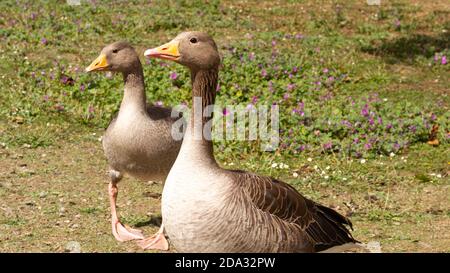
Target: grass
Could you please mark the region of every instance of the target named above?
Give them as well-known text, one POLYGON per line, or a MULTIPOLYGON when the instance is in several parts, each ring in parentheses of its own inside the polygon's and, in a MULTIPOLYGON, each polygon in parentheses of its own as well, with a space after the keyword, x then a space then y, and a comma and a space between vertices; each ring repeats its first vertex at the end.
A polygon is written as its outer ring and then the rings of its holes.
MULTIPOLYGON (((225 167, 246 169, 280 178, 296 187, 302 193, 351 217, 355 227, 354 236, 362 241, 380 241, 384 252, 450 252, 450 228, 449 137, 449 64, 443 64, 443 58, 450 56, 449 9, 445 1, 390 1, 379 7, 366 5, 364 1, 304 1, 165 1, 161 4, 143 1, 102 3, 83 1, 81 6, 68 6, 65 1, 30 2, 26 1, 3 1, 0 5, 0 59, 0 221, 0 252, 64 251, 68 242, 79 241, 83 252, 117 252, 140 251, 133 243, 117 243, 110 232, 106 163, 98 139, 119 106, 122 86, 121 76, 109 78, 102 74, 87 75, 81 71, 98 55, 103 45, 126 38, 140 51, 161 44, 186 29, 204 30, 213 35, 223 56, 218 102, 224 105, 274 103, 280 105, 281 123, 281 144, 275 152, 260 152, 258 142, 216 141, 216 158, 225 167), (436 147, 426 144, 432 125, 439 125, 437 136, 441 144, 436 147)), ((159 197, 162 186, 127 178, 120 185, 119 212, 127 224, 141 227, 147 235, 156 231, 160 220, 159 197)), ((148 101, 172 105, 189 101, 189 78, 187 72, 176 64, 144 61, 148 101), (177 72, 177 80, 170 80, 169 74, 177 72)))

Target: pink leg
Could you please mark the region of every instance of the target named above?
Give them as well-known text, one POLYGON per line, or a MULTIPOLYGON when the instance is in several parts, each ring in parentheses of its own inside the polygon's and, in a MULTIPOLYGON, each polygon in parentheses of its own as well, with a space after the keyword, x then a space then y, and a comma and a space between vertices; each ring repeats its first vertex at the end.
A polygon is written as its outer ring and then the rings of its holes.
POLYGON ((110 204, 112 219, 111 217, 112 228, 112 232, 114 236, 117 240, 122 242, 130 240, 143 239, 144 237, 140 230, 129 228, 131 227, 126 227, 121 224, 117 215, 116 206, 116 201, 118 193, 117 182, 112 180, 109 185, 109 190, 110 204))
POLYGON ((142 249, 147 250, 145 249, 165 250, 165 251, 169 249, 169 245, 165 237, 164 232, 164 227, 162 224, 161 226, 157 233, 150 237, 138 241, 137 243, 142 249))

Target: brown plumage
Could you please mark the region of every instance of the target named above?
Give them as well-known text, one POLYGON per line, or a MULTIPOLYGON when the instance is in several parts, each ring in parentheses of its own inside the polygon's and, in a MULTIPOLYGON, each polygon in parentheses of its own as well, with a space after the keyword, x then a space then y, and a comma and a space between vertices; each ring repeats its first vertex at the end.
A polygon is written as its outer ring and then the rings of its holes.
MULTIPOLYGON (((133 48, 126 42, 116 42, 105 47, 98 58, 88 67, 85 71, 114 71, 122 74, 124 83, 124 93, 118 114, 110 123, 103 137, 102 144, 110 169, 110 176, 111 180, 109 188, 112 218, 112 232, 117 240, 122 241, 137 239, 145 239, 139 230, 124 227, 120 222, 116 212, 116 200, 118 192, 117 184, 122 178, 125 173, 137 178, 144 180, 164 181, 175 160, 181 145, 181 140, 175 140, 172 136, 172 126, 178 119, 177 115, 171 116, 172 110, 168 108, 147 105, 146 99, 143 70, 137 54, 133 48)), ((167 243, 156 245, 149 241, 142 247, 150 248, 167 249, 167 243)), ((155 239, 165 241, 161 228, 155 239)))
POLYGON ((210 130, 203 131, 205 125, 212 118, 194 119, 195 111, 203 111, 206 106, 214 103, 220 59, 214 41, 206 34, 199 32, 187 32, 179 35, 169 43, 158 48, 146 51, 146 55, 156 57, 170 59, 188 67, 191 71, 193 103, 193 112, 179 154, 168 176, 162 197, 162 211, 164 224, 167 234, 178 251, 187 252, 316 252, 343 244, 356 242, 347 228, 351 223, 348 219, 331 209, 316 203, 304 197, 290 185, 276 179, 238 170, 227 170, 218 166, 213 155, 213 146, 210 140, 210 130), (201 97, 201 104, 194 104, 197 96, 201 97), (200 138, 196 136, 196 132, 204 132, 200 138))
POLYGON ((258 209, 280 218, 283 222, 295 224, 299 228, 298 232, 303 234, 311 244, 314 251, 321 251, 333 246, 344 244, 350 242, 356 242, 345 225, 352 227, 350 220, 331 209, 316 203, 304 197, 294 188, 286 183, 271 177, 266 177, 251 173, 242 171, 233 171, 234 179, 243 189, 248 197, 258 209))

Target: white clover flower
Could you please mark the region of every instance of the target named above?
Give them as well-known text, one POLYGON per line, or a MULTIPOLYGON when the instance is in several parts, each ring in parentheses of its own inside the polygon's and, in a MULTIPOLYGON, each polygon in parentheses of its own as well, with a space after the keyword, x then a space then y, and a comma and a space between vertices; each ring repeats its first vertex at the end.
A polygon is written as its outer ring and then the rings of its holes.
POLYGON ((441 174, 437 174, 436 176, 437 178, 441 178, 443 176, 441 174))
POLYGON ((366 160, 365 159, 361 159, 360 162, 361 164, 365 164, 366 162, 366 160))
POLYGON ((307 159, 308 162, 312 162, 312 158, 310 157, 308 158, 307 159))
POLYGON ((347 181, 347 178, 343 177, 342 179, 343 181, 347 181))
POLYGON ((323 177, 326 179, 329 179, 329 176, 327 175, 323 177))
POLYGON ((293 175, 294 178, 297 178, 298 177, 298 173, 296 172, 294 172, 293 175))
POLYGON ((394 157, 395 155, 396 154, 392 152, 388 155, 391 157, 394 157))
POLYGON ((271 168, 277 168, 278 166, 278 164, 276 163, 272 163, 271 168))
POLYGON ((327 165, 326 170, 328 170, 332 167, 328 166, 327 165))

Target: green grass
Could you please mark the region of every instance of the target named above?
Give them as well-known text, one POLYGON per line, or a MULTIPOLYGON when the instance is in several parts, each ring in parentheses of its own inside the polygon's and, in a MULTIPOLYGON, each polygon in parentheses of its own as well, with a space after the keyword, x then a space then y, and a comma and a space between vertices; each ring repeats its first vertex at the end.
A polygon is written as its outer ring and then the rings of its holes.
MULTIPOLYGON (((383 2, 381 7, 367 6, 364 1, 305 1, 266 1, 149 1, 82 2, 82 6, 68 6, 65 1, 1 1, 0 6, 0 148, 0 196, 4 202, 0 204, 0 251, 64 251, 65 241, 80 240, 84 251, 137 251, 133 244, 116 244, 109 231, 105 163, 98 139, 119 106, 122 94, 122 78, 117 75, 110 78, 101 73, 87 74, 82 72, 106 44, 119 40, 129 40, 142 55, 144 49, 162 44, 184 30, 205 30, 214 37, 223 56, 218 103, 224 105, 277 103, 280 107, 281 146, 274 152, 261 152, 259 142, 215 141, 215 157, 227 168, 240 168, 282 178, 310 197, 351 216, 355 227, 355 236, 363 241, 379 240, 386 251, 449 251, 448 228, 450 224, 449 175, 449 64, 441 64, 443 56, 450 57, 450 11, 445 1, 415 5, 403 0, 383 2), (431 127, 439 124, 438 138, 441 145, 434 147, 426 144, 431 127), (73 78, 73 86, 61 80, 64 76, 73 78), (272 167, 275 163, 289 165, 285 168, 272 167), (418 243, 426 241, 431 247, 418 243)), ((148 101, 174 105, 191 100, 188 72, 177 64, 143 60, 148 101), (170 72, 177 72, 176 82, 169 79, 170 72)), ((160 192, 161 186, 132 182, 132 189, 124 182, 121 209, 126 223, 156 231, 160 200, 143 196, 143 192, 160 192)))

